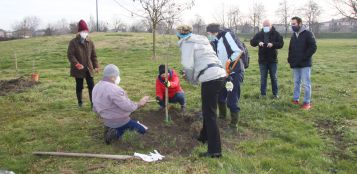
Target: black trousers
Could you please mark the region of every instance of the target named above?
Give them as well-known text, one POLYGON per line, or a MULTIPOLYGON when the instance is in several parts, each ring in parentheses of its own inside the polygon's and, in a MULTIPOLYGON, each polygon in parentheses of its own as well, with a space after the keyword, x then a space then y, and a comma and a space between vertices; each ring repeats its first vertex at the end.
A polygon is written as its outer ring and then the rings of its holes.
MULTIPOLYGON (((83 85, 84 78, 75 78, 76 84, 76 92, 78 103, 78 104, 82 104, 83 103, 82 99, 82 95, 83 85)), ((85 77, 88 89, 90 101, 92 104, 92 91, 94 87, 94 83, 93 76, 92 78, 87 70, 86 75, 86 77, 85 77)))
POLYGON ((203 122, 203 126, 201 130, 199 139, 203 141, 207 141, 208 145, 208 152, 211 153, 221 153, 221 144, 219 128, 218 128, 216 120, 217 116, 217 111, 218 95, 224 84, 225 78, 219 78, 221 79, 211 80, 213 81, 203 82, 201 85, 201 94, 202 106, 203 122))

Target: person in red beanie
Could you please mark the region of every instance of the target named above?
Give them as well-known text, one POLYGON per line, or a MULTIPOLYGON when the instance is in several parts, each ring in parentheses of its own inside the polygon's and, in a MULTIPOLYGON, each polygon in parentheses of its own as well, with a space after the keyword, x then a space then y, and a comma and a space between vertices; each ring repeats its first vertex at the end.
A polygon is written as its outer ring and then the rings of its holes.
POLYGON ((78 32, 75 38, 70 41, 67 52, 67 56, 70 63, 70 75, 75 78, 76 84, 76 93, 78 101, 78 107, 82 107, 83 103, 82 98, 83 82, 85 78, 87 83, 89 93, 89 97, 91 102, 91 106, 93 106, 92 99, 92 92, 94 85, 93 79, 95 72, 99 73, 99 67, 96 53, 94 44, 88 37, 89 30, 87 25, 84 20, 80 20, 78 24, 78 32))

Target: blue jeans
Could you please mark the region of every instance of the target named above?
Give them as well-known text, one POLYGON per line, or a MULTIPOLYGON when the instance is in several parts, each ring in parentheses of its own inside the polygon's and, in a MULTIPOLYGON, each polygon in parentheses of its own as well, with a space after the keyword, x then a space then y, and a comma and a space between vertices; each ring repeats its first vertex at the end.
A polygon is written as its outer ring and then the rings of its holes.
MULTIPOLYGON (((235 113, 240 111, 239 102, 240 98, 241 88, 240 86, 243 81, 244 76, 243 72, 238 72, 240 73, 236 73, 227 78, 226 81, 227 81, 229 77, 233 84, 233 90, 230 92, 228 92, 224 85, 220 92, 218 97, 218 101, 220 104, 224 104, 227 103, 227 107, 230 109, 231 113, 235 113)), ((226 83, 227 82, 223 83, 226 84, 226 83)))
POLYGON ((277 63, 267 63, 263 64, 259 64, 260 70, 261 82, 261 86, 260 91, 261 89, 261 95, 266 95, 267 81, 268 72, 269 70, 270 80, 271 78, 272 91, 273 95, 278 95, 278 87, 277 70, 277 63))
POLYGON ((302 85, 305 91, 304 99, 304 103, 310 103, 311 101, 311 67, 306 67, 302 68, 293 68, 294 82, 294 89, 293 100, 295 101, 299 101, 300 93, 300 87, 302 81, 302 85))
MULTIPOLYGON (((179 92, 177 93, 172 97, 170 98, 169 96, 169 103, 178 103, 182 106, 185 106, 185 96, 183 92, 179 92)), ((165 96, 163 100, 159 100, 158 104, 162 107, 165 107, 165 96)))
POLYGON ((139 122, 131 119, 130 120, 127 124, 126 124, 120 127, 116 128, 117 132, 117 138, 119 138, 123 135, 126 130, 134 130, 141 134, 144 134, 146 131, 145 127, 139 123, 137 123, 139 122))

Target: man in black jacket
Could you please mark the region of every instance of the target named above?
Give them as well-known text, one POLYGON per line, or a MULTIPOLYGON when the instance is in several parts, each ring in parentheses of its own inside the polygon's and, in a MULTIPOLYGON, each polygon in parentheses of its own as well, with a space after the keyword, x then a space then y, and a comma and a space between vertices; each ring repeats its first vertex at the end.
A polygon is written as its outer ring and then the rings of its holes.
POLYGON ((269 20, 265 20, 263 23, 263 29, 253 37, 250 42, 251 46, 255 47, 259 45, 259 61, 258 59, 260 69, 261 79, 261 96, 266 96, 267 77, 269 71, 272 87, 272 91, 274 98, 278 98, 278 90, 277 69, 277 65, 278 61, 277 57, 278 51, 276 50, 282 48, 284 44, 283 37, 275 29, 271 24, 269 20))
POLYGON ((290 42, 289 49, 288 58, 288 62, 293 70, 294 78, 294 87, 293 104, 299 105, 300 87, 301 81, 303 82, 303 86, 305 90, 304 102, 300 109, 309 110, 311 107, 311 77, 312 55, 316 52, 317 48, 316 43, 314 35, 303 26, 301 18, 297 17, 293 17, 291 20, 291 24, 293 32, 290 42))

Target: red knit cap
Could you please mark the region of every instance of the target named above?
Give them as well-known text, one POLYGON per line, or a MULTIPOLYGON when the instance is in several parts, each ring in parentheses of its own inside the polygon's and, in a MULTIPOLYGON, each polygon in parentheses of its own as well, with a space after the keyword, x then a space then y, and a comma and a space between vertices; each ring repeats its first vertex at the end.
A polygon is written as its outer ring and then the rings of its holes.
POLYGON ((78 32, 85 31, 89 32, 89 31, 88 27, 86 23, 83 19, 79 21, 78 26, 78 32))

